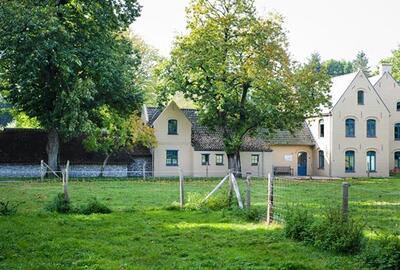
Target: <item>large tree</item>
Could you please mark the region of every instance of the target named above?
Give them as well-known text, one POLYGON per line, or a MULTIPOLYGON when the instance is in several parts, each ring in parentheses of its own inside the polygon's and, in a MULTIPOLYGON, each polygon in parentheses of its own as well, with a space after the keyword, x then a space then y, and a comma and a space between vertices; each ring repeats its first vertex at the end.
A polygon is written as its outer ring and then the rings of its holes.
POLYGON ((160 77, 161 91, 160 99, 164 102, 177 91, 182 91, 186 98, 192 99, 199 109, 200 121, 209 128, 220 130, 223 134, 225 150, 228 156, 229 168, 240 171, 240 163, 239 152, 244 138, 262 131, 268 135, 279 129, 297 130, 306 118, 317 115, 319 106, 328 103, 327 93, 330 86, 330 79, 321 64, 311 60, 307 65, 295 65, 289 57, 287 40, 280 15, 272 15, 266 18, 258 16, 253 0, 192 0, 187 12, 187 24, 188 34, 178 37, 171 54, 171 58, 160 77))
POLYGON ((361 51, 357 53, 356 58, 353 62, 353 68, 355 71, 360 70, 364 71, 368 77, 369 75, 370 77, 370 70, 369 61, 365 53, 366 52, 361 51))
POLYGON ((399 48, 395 50, 392 52, 392 56, 387 59, 386 59, 381 62, 386 62, 392 64, 392 74, 394 78, 398 81, 400 81, 400 46, 399 48))
POLYGON ((17 110, 25 112, 29 117, 36 118, 48 132, 48 164, 55 170, 58 165, 59 139, 89 133, 96 128, 99 116, 99 108, 104 106, 122 115, 131 114, 142 103, 142 94, 133 82, 140 59, 128 40, 122 34, 140 13, 140 7, 136 0, 112 0, 96 1, 74 0, 2 0, 0 4, 0 73, 2 77, 1 84, 4 96, 17 110))

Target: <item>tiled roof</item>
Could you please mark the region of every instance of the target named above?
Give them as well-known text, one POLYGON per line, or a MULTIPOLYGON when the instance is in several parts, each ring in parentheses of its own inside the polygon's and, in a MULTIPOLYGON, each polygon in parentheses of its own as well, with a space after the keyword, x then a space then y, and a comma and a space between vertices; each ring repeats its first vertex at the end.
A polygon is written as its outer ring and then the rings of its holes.
MULTIPOLYGON (((261 136, 249 137, 250 136, 245 137, 242 147, 242 151, 270 151, 270 145, 304 145, 313 146, 315 143, 308 127, 306 123, 304 123, 303 127, 292 135, 289 131, 278 131, 273 135, 271 139, 266 139, 261 136)), ((181 110, 192 124, 192 145, 196 151, 223 151, 224 147, 223 140, 223 135, 221 130, 213 131, 199 123, 197 110, 193 109, 181 109, 181 110)), ((162 109, 151 107, 148 108, 149 124, 153 124, 162 111, 162 109)))

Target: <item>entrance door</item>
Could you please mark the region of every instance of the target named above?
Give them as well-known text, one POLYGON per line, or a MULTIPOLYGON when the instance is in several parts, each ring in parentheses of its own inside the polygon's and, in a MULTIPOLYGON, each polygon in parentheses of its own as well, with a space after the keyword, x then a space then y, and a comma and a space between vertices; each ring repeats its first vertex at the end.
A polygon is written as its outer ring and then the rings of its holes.
POLYGON ((307 153, 305 152, 301 152, 299 153, 298 154, 298 176, 306 176, 307 174, 307 153))

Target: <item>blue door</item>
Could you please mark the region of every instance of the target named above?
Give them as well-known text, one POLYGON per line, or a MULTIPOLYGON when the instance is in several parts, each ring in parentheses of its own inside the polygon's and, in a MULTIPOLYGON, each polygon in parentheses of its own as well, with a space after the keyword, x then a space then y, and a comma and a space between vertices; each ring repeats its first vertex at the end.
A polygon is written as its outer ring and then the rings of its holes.
POLYGON ((300 152, 298 155, 298 176, 307 176, 307 153, 305 152, 300 152))

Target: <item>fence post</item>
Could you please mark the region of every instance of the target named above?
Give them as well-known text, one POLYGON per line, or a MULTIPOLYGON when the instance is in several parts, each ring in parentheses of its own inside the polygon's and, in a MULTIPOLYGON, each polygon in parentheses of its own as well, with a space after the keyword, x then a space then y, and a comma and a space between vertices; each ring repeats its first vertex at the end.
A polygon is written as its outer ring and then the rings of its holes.
POLYGON ((228 207, 230 207, 232 203, 233 192, 233 188, 232 175, 231 176, 232 172, 230 168, 228 171, 229 184, 228 199, 228 207))
POLYGON ((145 182, 146 178, 146 161, 144 161, 142 167, 142 173, 143 179, 145 182))
POLYGON ((273 185, 274 187, 273 180, 273 176, 271 176, 271 173, 268 173, 268 190, 267 213, 267 224, 271 224, 273 220, 273 206, 274 202, 273 193, 273 185))
POLYGON ((246 178, 246 209, 250 209, 251 205, 251 192, 250 183, 251 173, 248 172, 246 178))
POLYGON ((349 188, 350 184, 347 182, 343 182, 345 183, 342 183, 342 211, 344 218, 348 219, 347 218, 349 213, 349 188))
POLYGON ((44 162, 45 161, 41 160, 41 165, 40 163, 41 169, 40 168, 41 177, 41 181, 45 180, 44 179, 45 171, 44 162))
POLYGON ((179 182, 180 198, 180 208, 183 208, 185 203, 184 198, 184 179, 183 174, 181 169, 179 169, 179 182))

